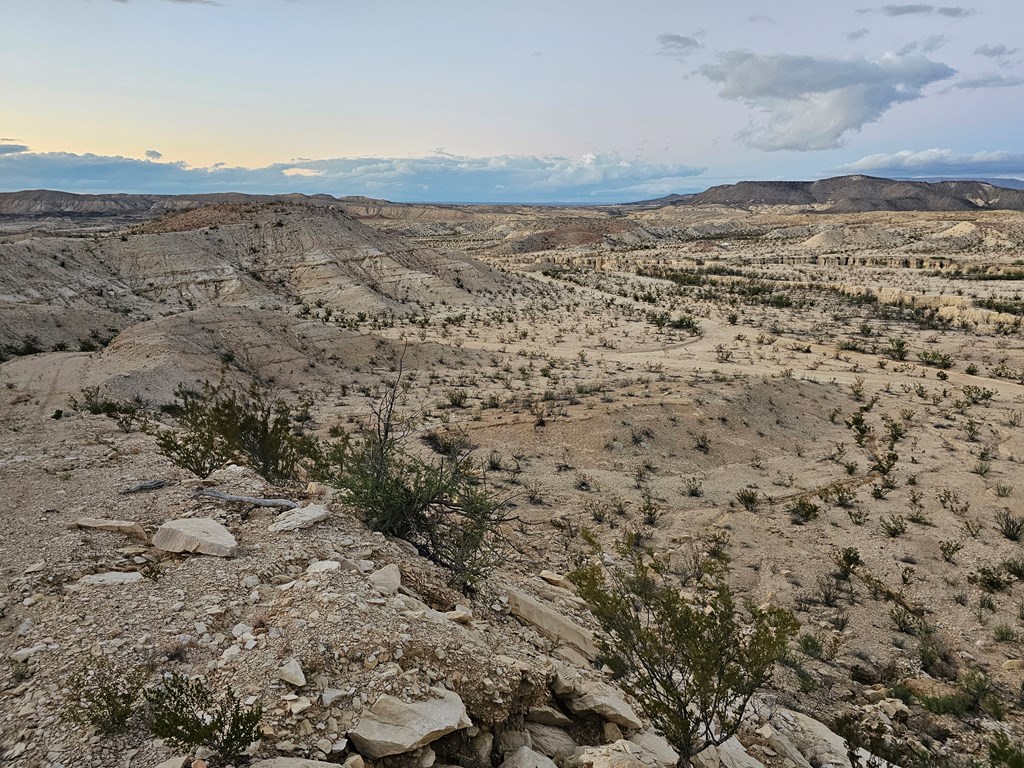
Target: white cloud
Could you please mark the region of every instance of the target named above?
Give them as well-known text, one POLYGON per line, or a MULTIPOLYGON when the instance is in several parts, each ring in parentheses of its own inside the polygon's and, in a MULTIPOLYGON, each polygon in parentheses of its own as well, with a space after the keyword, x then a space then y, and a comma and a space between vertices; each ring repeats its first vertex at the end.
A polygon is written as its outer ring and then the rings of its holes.
POLYGON ((934 148, 920 151, 905 150, 893 153, 873 154, 839 168, 843 172, 866 173, 900 176, 959 176, 986 177, 1024 175, 1024 153, 1004 151, 982 151, 966 154, 947 149, 934 148))
POLYGON ((843 59, 817 56, 769 55, 732 51, 721 55, 718 63, 701 67, 699 72, 713 82, 720 84, 722 98, 739 101, 766 116, 755 120, 739 134, 740 140, 752 147, 768 151, 783 150, 805 151, 831 149, 840 145, 844 135, 876 120, 895 105, 920 98, 926 85, 954 76, 955 70, 946 65, 920 56, 886 56, 873 61, 862 57, 843 59))
POLYGON ((660 46, 659 55, 665 55, 682 60, 702 47, 700 42, 694 37, 666 33, 657 36, 657 40, 660 46))
POLYGON ((955 83, 954 87, 958 89, 971 90, 990 88, 1015 87, 1024 84, 1024 78, 1016 76, 1006 76, 995 73, 991 73, 963 79, 955 83))
POLYGON ((1003 58, 1015 54, 1020 49, 1014 48, 1012 49, 1003 44, 995 45, 984 44, 974 50, 975 54, 991 58, 1003 58))

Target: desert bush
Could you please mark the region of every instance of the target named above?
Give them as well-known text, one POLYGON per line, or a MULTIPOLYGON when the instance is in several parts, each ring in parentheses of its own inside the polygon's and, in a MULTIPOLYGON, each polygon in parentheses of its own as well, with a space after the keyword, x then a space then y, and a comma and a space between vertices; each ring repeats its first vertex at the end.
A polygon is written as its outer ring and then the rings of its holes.
POLYGON ((806 498, 799 498, 790 504, 786 510, 789 514, 793 523, 797 525, 801 525, 818 518, 820 511, 819 505, 815 504, 806 498))
POLYGON ((312 438, 301 433, 298 425, 309 418, 306 407, 294 408, 255 383, 246 391, 231 390, 222 382, 216 385, 205 382, 199 392, 181 386, 176 392, 177 431, 163 431, 156 436, 159 450, 176 464, 203 478, 233 460, 244 460, 252 469, 271 482, 283 482, 295 479, 301 466, 311 466, 322 460, 323 447, 312 438))
POLYGON ((881 518, 880 525, 883 533, 888 537, 895 538, 902 536, 906 532, 907 528, 905 519, 899 515, 892 515, 881 518))
POLYGON ((949 369, 953 367, 953 362, 951 354, 928 350, 918 353, 918 358, 923 364, 940 369, 949 369))
POLYGON ((237 699, 232 691, 228 689, 218 702, 202 678, 191 679, 176 672, 164 677, 160 686, 144 692, 150 711, 150 728, 153 734, 174 746, 186 749, 203 746, 213 750, 221 757, 230 761, 242 754, 247 747, 260 737, 259 726, 263 710, 258 703, 252 707, 245 707, 237 699))
POLYGON ((1020 541, 1024 535, 1024 516, 1013 515, 1007 508, 997 513, 995 517, 996 526, 1000 533, 1006 538, 1012 541, 1020 541))
POLYGON ((348 493, 348 500, 370 529, 408 540, 426 558, 450 571, 452 584, 468 591, 496 565, 498 529, 504 518, 505 502, 493 498, 471 457, 472 448, 468 443, 430 460, 412 456, 404 449, 396 412, 400 394, 401 374, 386 386, 379 402, 374 405, 374 423, 361 439, 347 446, 337 482, 348 493))
POLYGON ((1014 581, 1013 577, 999 569, 986 566, 981 566, 974 572, 968 575, 968 581, 978 586, 986 592, 993 593, 1005 591, 1014 581))
POLYGON ((747 606, 748 621, 743 621, 730 588, 722 578, 710 577, 701 582, 692 601, 685 599, 676 584, 669 582, 667 565, 649 552, 623 550, 625 565, 607 570, 594 563, 575 569, 569 577, 590 607, 604 633, 600 641, 604 660, 658 728, 685 759, 727 740, 738 730, 751 696, 769 680, 774 664, 782 658, 799 625, 790 613, 780 608, 747 606))
POLYGON ((1011 742, 1010 737, 1002 731, 998 731, 988 746, 989 763, 992 768, 1024 768, 1024 744, 1011 742))
POLYGON ((142 667, 131 668, 116 665, 104 657, 90 657, 71 676, 67 684, 68 692, 63 706, 62 715, 65 720, 78 724, 92 726, 104 733, 117 733, 125 730, 134 711, 148 672, 142 667))
POLYGON ((954 563, 955 556, 964 546, 962 542, 950 540, 945 540, 940 542, 940 550, 943 560, 950 563, 954 563))
POLYGON ((760 501, 760 496, 756 490, 750 489, 743 489, 736 493, 736 499, 747 511, 755 512, 758 508, 760 501))

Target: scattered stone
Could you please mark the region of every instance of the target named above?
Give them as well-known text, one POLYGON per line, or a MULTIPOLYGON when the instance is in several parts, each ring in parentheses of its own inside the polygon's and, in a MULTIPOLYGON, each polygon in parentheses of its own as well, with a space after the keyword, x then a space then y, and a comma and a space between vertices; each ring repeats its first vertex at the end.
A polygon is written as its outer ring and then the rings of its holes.
POLYGON ((321 505, 312 504, 305 507, 297 508, 283 513, 267 529, 272 532, 281 532, 298 530, 309 527, 329 517, 330 513, 328 509, 321 505))
POLYGON ((46 644, 39 644, 34 646, 17 649, 10 654, 11 659, 18 663, 24 663, 37 653, 46 650, 46 644))
POLYGON ((398 564, 389 564, 372 573, 368 578, 371 584, 377 592, 383 595, 390 595, 396 593, 401 586, 401 572, 398 564))
POLYGON ((166 522, 159 528, 153 538, 153 545, 159 549, 171 552, 184 552, 204 554, 221 557, 233 557, 237 550, 237 542, 229 530, 211 518, 184 518, 166 522))
POLYGON ((306 570, 306 574, 312 574, 328 572, 341 569, 341 562, 334 560, 325 560, 313 563, 308 566, 306 570))
POLYGON ((143 577, 141 573, 137 571, 124 572, 118 571, 109 572, 87 575, 80 579, 76 582, 75 587, 96 586, 115 586, 135 583, 141 581, 143 577))
POLYGON ((370 709, 364 710, 357 726, 348 735, 362 754, 374 760, 391 755, 401 754, 416 749, 452 732, 472 725, 461 698, 453 692, 444 691, 442 698, 408 703, 389 695, 381 695, 370 709))
MULTIPOLYGON (((338 768, 338 764, 325 762, 311 759, 290 757, 277 757, 271 759, 261 760, 251 764, 250 768, 338 768)), ((349 765, 348 761, 343 765, 349 765)), ((350 768, 355 768, 355 766, 350 766, 350 768)))
POLYGON ((557 768, 556 764, 546 756, 535 751, 525 746, 518 749, 505 759, 499 768, 557 768))
POLYGON ((302 687, 306 685, 306 679, 300 663, 297 659, 292 659, 280 667, 278 671, 278 678, 296 687, 302 687))
POLYGON ((190 760, 188 756, 175 756, 158 764, 155 768, 185 768, 185 766, 189 764, 190 760))
POLYGON ((124 534, 138 539, 145 542, 149 540, 147 534, 140 524, 134 522, 110 519, 90 518, 77 519, 70 527, 96 529, 111 532, 124 534))

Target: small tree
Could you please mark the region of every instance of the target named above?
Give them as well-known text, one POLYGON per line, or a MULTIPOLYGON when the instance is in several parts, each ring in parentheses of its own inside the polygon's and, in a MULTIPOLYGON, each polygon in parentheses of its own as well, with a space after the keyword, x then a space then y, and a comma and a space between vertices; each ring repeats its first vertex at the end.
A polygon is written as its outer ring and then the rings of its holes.
POLYGON ((693 601, 687 600, 669 575, 665 563, 648 552, 621 551, 626 565, 606 570, 596 563, 577 568, 569 575, 605 633, 600 642, 604 660, 685 762, 708 747, 722 744, 737 732, 752 695, 769 680, 775 663, 784 656, 788 641, 795 635, 799 625, 790 612, 777 607, 745 606, 749 619, 743 622, 722 572, 698 583, 693 601))

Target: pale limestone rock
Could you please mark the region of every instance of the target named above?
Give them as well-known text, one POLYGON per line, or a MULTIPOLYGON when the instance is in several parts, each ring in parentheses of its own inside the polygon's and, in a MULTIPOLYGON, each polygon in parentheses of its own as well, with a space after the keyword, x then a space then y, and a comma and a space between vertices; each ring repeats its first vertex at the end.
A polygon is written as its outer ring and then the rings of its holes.
POLYGON ((573 591, 573 585, 567 578, 560 574, 549 570, 542 570, 538 576, 549 584, 569 591, 573 591))
POLYGON ((162 762, 154 768, 185 768, 190 762, 190 758, 186 756, 176 756, 162 762))
POLYGON ((618 690, 605 683, 589 680, 580 682, 575 691, 575 695, 567 701, 568 708, 575 713, 587 712, 598 715, 611 722, 630 730, 638 730, 643 726, 637 715, 618 690))
POLYGON ((279 532, 299 530, 313 525, 329 517, 330 513, 328 509, 321 505, 312 504, 305 507, 296 508, 283 513, 267 529, 272 532, 279 532))
POLYGON ((306 685, 306 679, 300 663, 297 659, 292 659, 279 668, 278 673, 278 678, 296 687, 301 687, 306 685))
POLYGON ((348 735, 362 754, 374 760, 387 756, 405 753, 430 743, 452 732, 472 725, 461 698, 451 691, 445 691, 441 698, 408 703, 389 695, 381 695, 373 706, 363 712, 358 724, 348 735))
POLYGON ((567 727, 572 725, 574 721, 554 706, 546 705, 538 705, 530 709, 525 718, 527 722, 538 723, 538 724, 562 727, 567 727))
MULTIPOLYGON (((825 725, 801 713, 783 708, 778 708, 772 718, 771 723, 780 734, 790 741, 808 763, 815 766, 828 764, 840 768, 850 768, 851 764, 847 752, 845 739, 832 731, 825 725)), ((873 757, 865 750, 859 750, 862 765, 866 765, 873 757)))
MULTIPOLYGON (((338 768, 338 764, 325 762, 311 759, 290 757, 277 757, 271 759, 261 760, 251 764, 250 768, 338 768)), ((344 765, 348 765, 347 761, 344 765)))
POLYGON ((566 757, 574 753, 581 746, 562 728, 554 726, 528 722, 524 726, 532 741, 533 749, 552 758, 566 757))
POLYGON ((1010 659, 1002 662, 1001 669, 1009 671, 1016 671, 1024 669, 1024 660, 1018 659, 1010 659))
POLYGON ((211 518, 184 518, 166 522, 159 528, 153 538, 153 546, 164 551, 197 553, 223 557, 233 557, 237 550, 237 542, 228 529, 211 518))
POLYGON ((511 614, 522 621, 535 627, 540 633, 557 642, 563 642, 574 648, 589 659, 594 659, 599 653, 591 633, 566 617, 555 608, 544 604, 528 595, 513 589, 508 589, 508 606, 511 614))
POLYGON ((396 593, 401 586, 401 572, 398 564, 389 564, 370 574, 368 578, 371 584, 377 592, 383 595, 390 595, 396 593))
POLYGON ((136 571, 128 572, 114 571, 88 575, 80 579, 76 582, 75 586, 115 586, 134 583, 141 581, 143 577, 141 573, 136 571))
POLYGON ((655 768, 656 765, 640 747, 628 741, 620 740, 612 744, 583 748, 573 755, 567 764, 576 768, 655 768))
POLYGON ((661 768, 673 768, 677 765, 679 757, 678 753, 664 737, 652 731, 648 730, 633 735, 629 740, 638 746, 661 768))
POLYGON ((749 755, 739 741, 734 736, 718 747, 709 747, 691 758, 691 762, 694 768, 765 768, 762 763, 749 755))
POLYGON ((148 537, 141 525, 135 522, 108 519, 92 518, 87 517, 78 519, 73 523, 73 527, 94 529, 123 534, 133 537, 148 543, 148 537))
POLYGON ((499 768, 557 768, 556 764, 546 756, 535 751, 525 746, 518 749, 507 757, 499 768))
POLYGON ((315 562, 309 565, 306 570, 306 574, 312 574, 323 573, 341 569, 341 562, 334 560, 324 560, 315 562))

